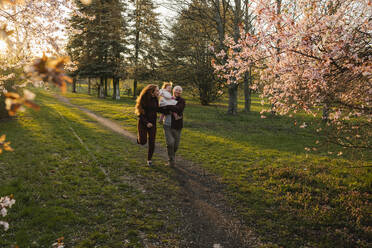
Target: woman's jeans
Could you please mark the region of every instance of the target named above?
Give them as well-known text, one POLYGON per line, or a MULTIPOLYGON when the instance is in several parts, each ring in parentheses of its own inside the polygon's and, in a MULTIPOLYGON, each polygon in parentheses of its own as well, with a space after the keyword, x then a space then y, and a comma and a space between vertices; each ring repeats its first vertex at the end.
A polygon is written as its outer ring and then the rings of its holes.
POLYGON ((154 152, 155 147, 156 129, 156 125, 155 125, 151 128, 147 128, 147 127, 141 124, 138 124, 138 132, 137 143, 143 145, 145 145, 148 141, 148 155, 147 160, 151 160, 154 152))

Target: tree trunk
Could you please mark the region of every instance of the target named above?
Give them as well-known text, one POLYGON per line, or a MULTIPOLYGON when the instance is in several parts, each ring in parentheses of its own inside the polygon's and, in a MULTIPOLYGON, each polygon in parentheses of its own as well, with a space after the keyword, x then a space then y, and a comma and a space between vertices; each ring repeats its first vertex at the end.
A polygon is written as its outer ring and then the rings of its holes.
MULTIPOLYGON (((251 91, 250 86, 251 86, 253 82, 252 73, 252 65, 250 65, 248 70, 244 75, 244 111, 246 112, 250 112, 251 110, 251 91)), ((244 27, 245 33, 248 33, 253 34, 254 30, 253 31, 252 18, 252 14, 249 13, 249 0, 245 0, 244 3, 244 21, 245 25, 244 27)))
POLYGON ((225 19, 223 19, 223 16, 220 16, 224 14, 222 9, 221 8, 221 4, 219 0, 215 3, 215 20, 217 24, 217 28, 219 39, 219 45, 220 50, 224 49, 225 31, 225 19))
POLYGON ((135 99, 137 96, 137 79, 135 76, 133 84, 133 98, 135 99))
POLYGON ((77 82, 76 76, 73 77, 72 88, 72 93, 76 93, 76 80, 77 82))
POLYGON ((119 100, 120 98, 120 82, 119 78, 117 78, 116 87, 116 100, 119 100))
POLYGON ((88 93, 90 96, 91 92, 91 79, 89 76, 88 81, 88 93))
POLYGON ((136 0, 135 5, 136 3, 136 22, 135 45, 135 53, 134 62, 135 68, 134 73, 133 92, 133 98, 135 99, 137 96, 137 84, 138 70, 137 72, 138 66, 138 61, 140 45, 139 42, 140 42, 139 37, 140 39, 140 22, 141 22, 139 9, 140 7, 138 0, 136 0))
POLYGON ((329 107, 327 103, 324 103, 323 106, 322 116, 322 120, 323 122, 327 122, 329 117, 329 107))
MULTIPOLYGON (((281 1, 283 0, 276 0, 277 6, 277 10, 276 14, 279 16, 281 13, 281 1)), ((281 40, 279 39, 276 41, 277 45, 277 54, 279 55, 280 51, 280 44, 281 40)), ((281 24, 279 20, 276 25, 276 26, 277 31, 278 33, 281 28, 281 24)), ((277 60, 278 64, 280 61, 280 59, 278 55, 277 60)))
MULTIPOLYGON (((279 55, 280 53, 280 44, 281 40, 279 38, 276 42, 277 48, 276 46, 277 56, 277 63, 281 62, 280 61, 279 55)), ((281 14, 281 6, 282 0, 276 0, 276 7, 277 9, 276 14, 279 15, 281 14)), ((271 104, 271 114, 274 115, 276 114, 276 112, 274 107, 275 103, 271 104)), ((277 32, 279 32, 281 25, 280 21, 278 21, 276 25, 277 32)), ((277 90, 273 93, 275 94, 279 94, 281 92, 277 92, 277 90)), ((279 75, 276 74, 275 77, 278 78, 279 78, 279 75)))
POLYGON ((135 66, 134 75, 133 92, 133 98, 136 98, 137 96, 137 88, 138 66, 139 47, 139 35, 140 35, 139 31, 136 32, 135 49, 135 60, 134 62, 135 66))
POLYGON ((104 78, 102 75, 100 78, 100 83, 98 93, 99 98, 103 98, 105 97, 104 92, 104 78))
POLYGON ((229 114, 236 115, 238 111, 238 104, 237 106, 238 100, 238 84, 230 84, 228 88, 229 98, 229 102, 228 109, 227 113, 229 114))
MULTIPOLYGON (((237 104, 238 98, 238 83, 235 79, 234 81, 235 82, 230 84, 228 89, 229 95, 229 104, 227 113, 233 115, 237 114, 238 110, 237 104)), ((240 34, 239 25, 241 21, 241 0, 235 0, 234 21, 233 19, 234 37, 234 41, 237 43, 240 37, 240 34)), ((237 52, 240 51, 237 49, 233 49, 237 52)))
POLYGON ((199 97, 201 105, 205 106, 209 105, 209 102, 207 94, 205 90, 206 89, 203 89, 199 88, 199 97))
POLYGON ((104 80, 104 97, 107 97, 108 95, 108 89, 107 91, 108 87, 108 79, 105 75, 104 80))
POLYGON ((112 80, 113 86, 112 99, 115 100, 116 100, 116 81, 114 77, 112 80))
POLYGON ((235 4, 234 19, 234 41, 237 43, 240 37, 240 28, 239 26, 242 21, 241 1, 242 0, 235 0, 235 4))
POLYGON ((119 78, 113 78, 113 88, 112 99, 115 100, 119 100, 120 98, 119 80, 119 78))
POLYGON ((249 71, 245 72, 244 79, 244 96, 245 100, 244 111, 246 112, 250 112, 251 108, 251 91, 250 87, 252 84, 251 66, 250 65, 249 71))
POLYGON ((0 95, 0 119, 7 118, 9 118, 10 117, 8 111, 6 110, 5 97, 4 95, 0 95))

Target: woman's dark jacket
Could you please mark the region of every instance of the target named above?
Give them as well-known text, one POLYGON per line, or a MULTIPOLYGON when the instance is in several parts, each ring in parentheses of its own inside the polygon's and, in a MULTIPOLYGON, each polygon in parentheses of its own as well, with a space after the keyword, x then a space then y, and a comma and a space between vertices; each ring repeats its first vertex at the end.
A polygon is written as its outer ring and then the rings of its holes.
POLYGON ((176 129, 178 130, 183 128, 183 113, 185 106, 185 101, 182 97, 178 97, 174 100, 178 100, 176 105, 168 105, 163 107, 159 107, 158 99, 155 97, 151 97, 148 102, 144 103, 143 104, 142 106, 144 110, 144 114, 139 115, 139 124, 145 126, 149 123, 152 123, 154 127, 155 125, 156 127, 157 117, 157 112, 159 112, 165 114, 170 114, 170 111, 174 112, 178 114, 178 116, 182 117, 181 119, 175 120, 174 116, 172 114, 171 127, 171 128, 176 129))
POLYGON ((144 109, 144 114, 140 114, 139 119, 139 124, 146 126, 147 126, 148 123, 152 123, 154 127, 155 125, 156 127, 157 117, 157 112, 159 112, 165 114, 169 114, 169 110, 168 109, 163 107, 161 108, 160 109, 157 97, 151 97, 148 101, 142 104, 142 108, 144 109))

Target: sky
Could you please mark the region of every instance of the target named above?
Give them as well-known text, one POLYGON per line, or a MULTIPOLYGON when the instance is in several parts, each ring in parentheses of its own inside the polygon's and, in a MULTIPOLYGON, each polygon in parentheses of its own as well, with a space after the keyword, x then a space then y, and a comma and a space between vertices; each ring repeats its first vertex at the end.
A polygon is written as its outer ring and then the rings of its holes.
MULTIPOLYGON (((167 27, 169 28, 170 24, 177 14, 173 9, 172 11, 172 2, 175 3, 171 0, 154 0, 157 5, 159 6, 156 10, 160 15, 159 17, 160 21, 164 28, 163 29, 163 30, 166 34, 168 30, 167 27)), ((5 42, 0 41, 0 54, 4 54, 4 53, 8 52, 7 45, 5 42)), ((45 46, 42 46, 42 49, 38 48, 36 48, 36 44, 32 44, 30 45, 35 45, 34 51, 37 56, 43 55, 42 54, 45 49, 45 46)), ((61 31, 56 31, 59 35, 56 36, 61 37, 67 37, 67 35, 63 33, 62 35, 61 31)), ((65 42, 62 38, 61 44, 58 44, 62 50, 65 42)), ((66 12, 66 17, 64 18, 67 18, 67 13, 69 13, 68 9, 63 8, 66 12)))
POLYGON ((166 7, 167 6, 171 5, 171 1, 173 0, 155 0, 155 1, 159 6, 157 10, 156 10, 160 15, 160 19, 163 25, 167 26, 167 23, 169 26, 169 21, 172 21, 172 17, 173 18, 178 14, 174 11, 170 9, 172 8, 166 7))

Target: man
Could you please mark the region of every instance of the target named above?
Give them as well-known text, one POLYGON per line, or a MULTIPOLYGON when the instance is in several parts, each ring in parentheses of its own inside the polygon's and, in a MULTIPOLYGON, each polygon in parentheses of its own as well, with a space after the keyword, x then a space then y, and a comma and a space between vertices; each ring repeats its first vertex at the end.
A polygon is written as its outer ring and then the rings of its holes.
POLYGON ((178 149, 179 144, 181 135, 181 131, 183 127, 183 113, 185 106, 185 100, 181 96, 182 92, 182 88, 179 86, 175 86, 173 89, 173 95, 178 104, 172 106, 168 106, 173 113, 170 114, 165 117, 163 127, 166 140, 169 166, 175 166, 175 155, 178 149))

